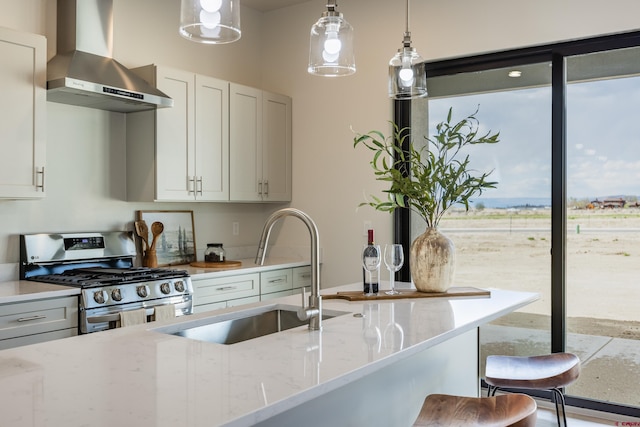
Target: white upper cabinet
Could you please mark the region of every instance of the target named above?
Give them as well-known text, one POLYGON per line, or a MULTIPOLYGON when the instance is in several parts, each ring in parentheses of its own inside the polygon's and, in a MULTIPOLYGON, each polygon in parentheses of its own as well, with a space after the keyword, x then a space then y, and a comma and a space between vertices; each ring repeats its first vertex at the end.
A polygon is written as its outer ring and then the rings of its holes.
POLYGON ((249 87, 231 83, 230 90, 230 201, 291 201, 291 113, 292 105, 291 98, 249 87))
POLYGON ((196 151, 195 155, 196 185, 196 197, 212 201, 226 201, 229 197, 229 83, 210 77, 196 75, 196 151))
POLYGON ((292 102, 291 98, 286 96, 267 92, 263 92, 263 147, 262 151, 263 177, 263 201, 291 201, 292 193, 292 102))
POLYGON ((161 109, 127 114, 127 188, 129 200, 146 201, 227 201, 229 196, 228 171, 229 119, 228 101, 229 97, 228 82, 180 70, 151 65, 134 70, 174 100, 174 107, 161 109))
POLYGON ((292 103, 291 98, 193 73, 160 66, 151 65, 133 70, 173 99, 174 107, 127 114, 127 199, 131 201, 202 201, 285 202, 291 200, 292 103))
POLYGON ((231 83, 230 88, 230 201, 261 201, 263 188, 262 177, 262 115, 263 111, 262 98, 262 91, 254 88, 231 83))
POLYGON ((0 56, 4 59, 0 68, 0 93, 4 102, 0 108, 0 198, 18 199, 23 198, 41 198, 45 196, 46 122, 46 40, 44 36, 20 32, 0 27, 0 56))

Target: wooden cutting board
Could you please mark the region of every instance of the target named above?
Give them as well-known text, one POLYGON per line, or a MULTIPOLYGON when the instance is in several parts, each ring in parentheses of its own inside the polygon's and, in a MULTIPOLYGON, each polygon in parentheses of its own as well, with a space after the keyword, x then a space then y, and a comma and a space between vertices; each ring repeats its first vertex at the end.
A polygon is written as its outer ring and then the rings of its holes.
POLYGON ((221 262, 209 262, 201 261, 191 262, 190 265, 197 268, 216 269, 228 269, 237 268, 242 265, 241 261, 232 261, 229 260, 221 262))
POLYGON ((435 292, 431 293, 414 291, 404 291, 400 290, 400 294, 394 295, 390 295, 384 294, 385 290, 381 290, 377 295, 365 296, 362 291, 345 291, 332 294, 322 295, 322 299, 344 299, 350 301, 385 300, 393 299, 416 298, 454 297, 486 297, 490 296, 490 291, 471 287, 453 287, 445 292, 435 292))

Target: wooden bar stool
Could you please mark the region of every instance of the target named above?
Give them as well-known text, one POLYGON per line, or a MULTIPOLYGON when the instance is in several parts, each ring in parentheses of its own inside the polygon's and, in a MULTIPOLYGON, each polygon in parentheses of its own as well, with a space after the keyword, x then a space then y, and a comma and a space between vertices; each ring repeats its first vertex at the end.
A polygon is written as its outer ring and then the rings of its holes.
POLYGON ((476 398, 439 394, 432 394, 426 398, 418 417, 412 427, 441 426, 454 426, 461 427, 466 426, 499 427, 513 426, 522 427, 535 427, 537 416, 536 412, 537 406, 535 401, 530 396, 523 394, 506 394, 497 396, 476 398))
POLYGON ((561 426, 560 419, 560 405, 562 410, 564 425, 567 425, 564 396, 561 389, 572 383, 578 378, 580 371, 580 359, 572 353, 553 353, 546 355, 526 357, 493 355, 487 357, 485 373, 485 380, 488 385, 488 396, 494 396, 498 388, 550 390, 555 404, 558 426, 561 426))

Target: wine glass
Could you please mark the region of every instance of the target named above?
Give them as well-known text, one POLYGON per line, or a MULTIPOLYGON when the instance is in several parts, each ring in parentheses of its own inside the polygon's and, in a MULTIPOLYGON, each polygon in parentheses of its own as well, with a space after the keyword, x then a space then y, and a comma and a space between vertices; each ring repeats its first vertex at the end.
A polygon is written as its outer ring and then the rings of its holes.
POLYGON ((364 245, 362 252, 362 263, 363 267, 368 273, 368 281, 365 283, 364 292, 367 296, 375 295, 374 289, 374 285, 372 282, 372 272, 377 270, 380 266, 381 262, 381 250, 379 245, 364 245))
POLYGON ((390 290, 384 293, 390 295, 396 295, 400 293, 395 290, 395 272, 399 271, 404 263, 404 256, 403 249, 402 245, 398 244, 386 244, 384 251, 384 262, 390 274, 390 290))

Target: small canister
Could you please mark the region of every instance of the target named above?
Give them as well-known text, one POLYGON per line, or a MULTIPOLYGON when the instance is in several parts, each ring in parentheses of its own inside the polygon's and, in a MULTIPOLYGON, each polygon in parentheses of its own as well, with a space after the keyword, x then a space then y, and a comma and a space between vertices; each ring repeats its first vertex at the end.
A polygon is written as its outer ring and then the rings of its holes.
POLYGON ((204 254, 205 262, 225 262, 225 252, 222 243, 208 243, 204 254))

